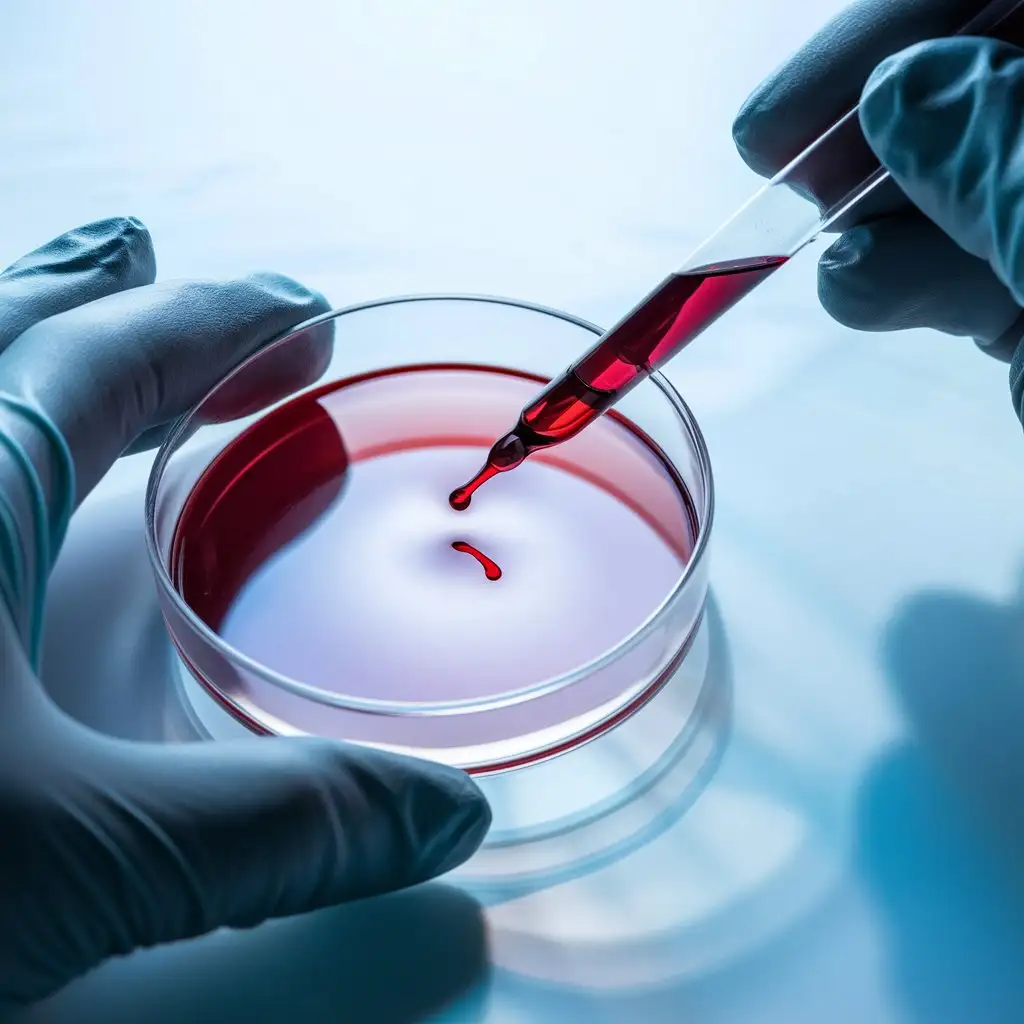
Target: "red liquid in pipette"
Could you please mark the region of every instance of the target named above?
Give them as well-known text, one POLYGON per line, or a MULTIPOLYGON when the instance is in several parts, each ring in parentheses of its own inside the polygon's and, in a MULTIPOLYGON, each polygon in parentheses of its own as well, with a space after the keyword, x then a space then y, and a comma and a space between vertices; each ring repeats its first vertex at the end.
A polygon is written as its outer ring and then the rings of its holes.
POLYGON ((548 387, 522 411, 517 426, 493 445, 484 466, 470 482, 450 493, 450 507, 460 511, 468 509, 473 493, 488 480, 521 464, 532 452, 555 445, 575 436, 651 373, 663 365, 785 262, 787 257, 770 256, 711 265, 667 278, 648 298, 548 387))

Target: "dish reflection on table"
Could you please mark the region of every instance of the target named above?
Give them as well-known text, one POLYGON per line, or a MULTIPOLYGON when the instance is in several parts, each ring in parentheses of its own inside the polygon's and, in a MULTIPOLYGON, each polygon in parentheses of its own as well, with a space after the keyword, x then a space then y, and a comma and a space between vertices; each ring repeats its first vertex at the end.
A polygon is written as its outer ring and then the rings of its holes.
MULTIPOLYGON (((729 713, 728 679, 709 672, 710 631, 707 616, 694 635, 681 666, 660 691, 634 715, 601 737, 564 755, 519 770, 477 779, 492 806, 494 824, 478 855, 451 877, 479 898, 507 898, 585 874, 622 857, 663 829, 691 803, 711 773, 726 737, 729 713)), ((212 700, 179 662, 179 693, 168 705, 164 722, 170 740, 227 739, 252 736, 212 700)))
POLYGON ((518 771, 479 780, 502 828, 492 831, 480 853, 452 876, 483 902, 500 902, 587 875, 623 858, 652 840, 691 806, 713 773, 727 737, 730 713, 730 680, 710 668, 712 608, 704 618, 679 669, 660 692, 636 714, 600 738, 561 757, 518 771))
MULTIPOLYGON (((756 737, 731 736, 731 665, 720 614, 711 599, 704 627, 707 650, 699 708, 686 719, 665 756, 637 773, 623 791, 623 800, 600 822, 591 820, 544 839, 538 846, 560 845, 564 852, 545 876, 528 841, 504 847, 506 876, 466 879, 465 886, 487 907, 492 962, 504 971, 568 989, 629 990, 707 974, 774 938, 818 905, 834 879, 837 862, 832 844, 823 840, 811 808, 805 813, 758 785, 759 753, 745 754, 736 744, 756 746, 756 737)), ((642 749, 644 729, 657 729, 686 691, 670 687, 650 707, 650 721, 642 712, 631 725, 562 760, 567 777, 603 760, 628 759, 630 749, 642 749)), ((474 860, 461 873, 472 876, 474 860)))

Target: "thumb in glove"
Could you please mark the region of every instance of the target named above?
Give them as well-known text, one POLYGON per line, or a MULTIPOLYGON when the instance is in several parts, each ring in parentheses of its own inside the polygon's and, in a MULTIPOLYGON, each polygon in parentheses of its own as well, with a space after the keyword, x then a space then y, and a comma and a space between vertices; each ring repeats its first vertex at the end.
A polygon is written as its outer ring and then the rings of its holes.
MULTIPOLYGON (((325 300, 287 279, 264 274, 239 282, 152 285, 152 249, 139 223, 125 221, 125 245, 101 231, 110 256, 103 274, 36 272, 18 289, 19 333, 0 337, 0 431, 13 445, 0 453, 2 572, 17 574, 19 586, 6 586, 0 610, 0 1007, 38 999, 110 956, 228 926, 237 927, 416 884, 461 863, 476 849, 489 825, 490 813, 480 791, 466 774, 444 766, 314 737, 161 747, 102 737, 64 715, 48 700, 35 675, 31 638, 35 637, 38 599, 69 513, 132 440, 183 412, 233 366, 284 330, 325 310, 325 300)), ((315 347, 308 354, 307 381, 323 370, 323 351, 315 347)), ((299 381, 297 367, 282 364, 283 379, 299 381)), ((67 245, 90 246, 89 231, 67 245)), ((258 381, 276 396, 278 381, 258 381)))

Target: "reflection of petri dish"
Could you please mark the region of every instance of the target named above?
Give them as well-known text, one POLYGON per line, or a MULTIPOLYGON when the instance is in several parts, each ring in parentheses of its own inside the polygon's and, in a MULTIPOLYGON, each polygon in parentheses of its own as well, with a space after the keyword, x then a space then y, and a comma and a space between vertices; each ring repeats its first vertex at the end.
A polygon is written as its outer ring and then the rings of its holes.
POLYGON ((178 423, 156 459, 147 496, 148 537, 169 632, 196 691, 198 715, 227 714, 251 733, 332 736, 429 757, 481 775, 532 764, 582 744, 628 718, 664 686, 695 641, 707 591, 706 549, 712 510, 711 476, 704 444, 689 412, 671 387, 657 375, 577 438, 490 482, 463 514, 449 509, 446 494, 475 471, 493 440, 508 428, 539 386, 591 342, 596 329, 558 313, 518 304, 473 298, 427 297, 383 302, 328 314, 296 330, 242 365, 178 423), (499 360, 526 367, 529 372, 500 369, 499 360))
MULTIPOLYGON (((480 851, 451 876, 485 905, 494 906, 589 875, 626 859, 674 825, 696 801, 715 771, 728 738, 731 721, 731 673, 719 615, 712 600, 681 664, 654 699, 612 730, 560 757, 546 759, 512 772, 490 774, 477 779, 493 811, 494 823, 480 851)), ((190 672, 179 674, 179 698, 172 709, 176 728, 171 738, 181 741, 242 738, 253 734, 209 697, 190 672)))
POLYGON ((494 812, 495 823, 481 852, 455 873, 455 877, 485 905, 492 906, 588 876, 626 859, 674 825, 698 799, 716 769, 727 741, 731 719, 731 679, 719 616, 712 601, 681 664, 654 699, 612 731, 562 757, 479 780, 494 812))

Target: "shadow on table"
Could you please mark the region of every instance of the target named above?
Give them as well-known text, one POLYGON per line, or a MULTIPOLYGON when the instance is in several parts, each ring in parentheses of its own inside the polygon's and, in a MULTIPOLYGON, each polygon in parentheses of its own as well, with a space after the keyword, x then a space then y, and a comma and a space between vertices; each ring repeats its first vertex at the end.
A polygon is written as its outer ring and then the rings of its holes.
POLYGON ((412 1024, 458 1002, 460 1022, 481 1019, 489 972, 483 917, 475 900, 447 885, 430 884, 406 892, 273 923, 246 933, 218 933, 192 942, 138 954, 122 962, 112 962, 35 1007, 9 1019, 5 1024, 170 1024, 245 1021, 249 1024, 310 1024, 343 1021, 355 1024, 412 1024))
MULTIPOLYGON (((751 1023, 892 1020, 928 1024, 1016 1024, 1024 1018, 1024 597, 999 605, 956 593, 927 593, 899 606, 885 632, 882 656, 891 691, 902 706, 909 736, 874 762, 856 794, 854 867, 868 892, 868 915, 852 887, 822 893, 817 905, 769 940, 721 962, 718 969, 665 979, 663 984, 600 993, 601 1017, 610 1021, 742 1020, 751 1023), (887 974, 878 993, 852 988, 847 971, 859 978, 877 962, 887 974)), ((595 995, 521 979, 516 994, 524 1006, 530 999, 556 1019, 581 1019, 588 1009, 596 1014, 595 995)))
POLYGON ((864 783, 859 800, 859 866, 873 894, 887 933, 890 979, 912 1019, 929 1024, 1019 1021, 1024 1013, 1024 625, 1024 600, 1001 606, 958 594, 928 593, 902 605, 888 627, 883 654, 893 690, 903 706, 914 739, 878 761, 864 783))

